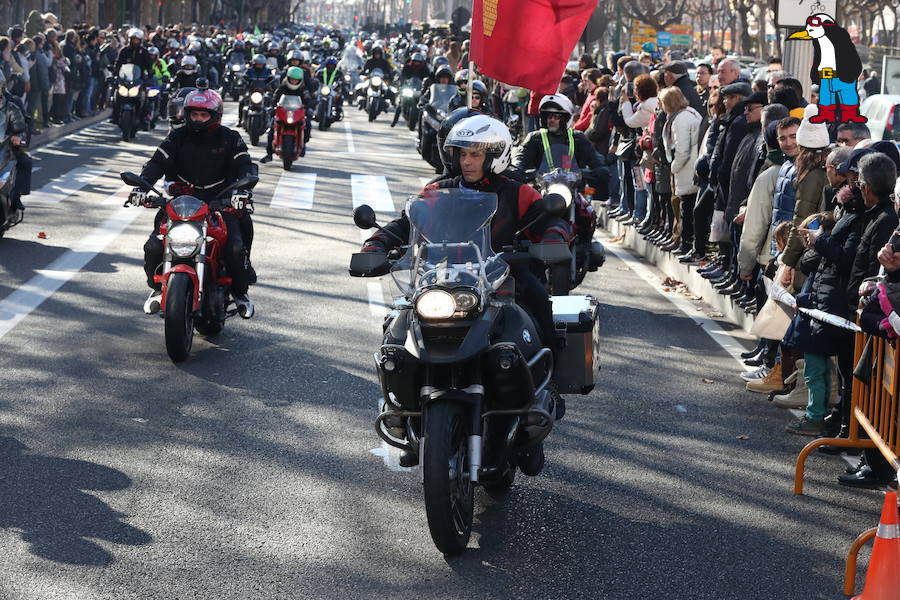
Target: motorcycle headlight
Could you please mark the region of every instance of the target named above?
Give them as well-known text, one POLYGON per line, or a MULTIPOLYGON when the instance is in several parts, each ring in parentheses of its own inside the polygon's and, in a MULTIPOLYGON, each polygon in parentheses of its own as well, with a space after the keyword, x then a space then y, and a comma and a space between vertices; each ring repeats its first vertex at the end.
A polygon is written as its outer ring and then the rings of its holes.
POLYGON ((568 186, 560 183, 552 184, 547 188, 546 194, 558 194, 564 198, 566 202, 566 206, 570 205, 572 201, 572 195, 571 191, 568 186))
POLYGON ((415 310, 419 317, 426 320, 440 320, 452 318, 456 310, 456 302, 453 296, 449 292, 438 289, 433 289, 423 292, 417 299, 415 305, 415 310))
POLYGON ((286 117, 286 123, 291 124, 293 124, 294 120, 295 120, 294 117, 293 113, 288 113, 286 117))
POLYGON ((233 64, 231 68, 232 71, 234 72, 238 72, 241 70, 241 66, 237 64, 233 64))
POLYGON ((190 224, 181 224, 173 226, 169 231, 167 235, 168 247, 174 255, 181 258, 190 257, 199 250, 202 239, 202 235, 199 229, 190 224))
POLYGON ((457 313, 467 313, 478 307, 479 303, 479 299, 478 295, 470 291, 464 290, 453 291, 452 296, 455 302, 455 308, 457 313))
POLYGON ((327 85, 323 85, 320 91, 320 93, 324 96, 328 96, 331 92, 331 87, 327 85))
POLYGON ((250 101, 255 104, 260 104, 263 100, 263 95, 259 92, 253 92, 250 96, 250 101))
POLYGON ((351 81, 351 77, 350 75, 346 75, 345 74, 344 79, 346 82, 350 82, 351 81))
POLYGON ((126 86, 122 85, 119 85, 117 89, 118 94, 121 96, 128 96, 129 90, 126 86))
POLYGON ((140 91, 140 86, 133 86, 135 87, 131 87, 128 91, 128 96, 131 97, 136 97, 139 95, 140 91))
POLYGON ((414 96, 414 92, 411 88, 407 88, 402 91, 402 96, 405 98, 411 98, 414 96))
POLYGON ((152 98, 157 96, 159 94, 159 90, 157 89, 149 89, 148 92, 148 97, 152 98))
POLYGON ((370 79, 370 82, 373 87, 380 87, 383 81, 382 78, 378 76, 375 76, 370 79))

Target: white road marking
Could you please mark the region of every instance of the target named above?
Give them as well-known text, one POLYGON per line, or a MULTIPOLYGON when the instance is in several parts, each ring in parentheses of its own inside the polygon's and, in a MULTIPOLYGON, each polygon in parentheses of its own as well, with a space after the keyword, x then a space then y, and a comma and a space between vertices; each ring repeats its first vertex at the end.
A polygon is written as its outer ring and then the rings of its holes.
POLYGON ((299 173, 288 171, 283 171, 280 177, 270 204, 273 207, 281 207, 295 209, 312 209, 313 201, 317 177, 315 173, 299 173))
POLYGON ((373 208, 376 212, 387 212, 391 213, 395 212, 395 208, 385 176, 356 174, 351 174, 351 186, 353 205, 354 209, 363 204, 367 204, 373 208))
POLYGON ((355 147, 352 134, 352 130, 350 125, 349 120, 345 119, 343 122, 347 142, 348 150, 347 152, 351 154, 355 153, 355 147))
POLYGON ((381 282, 367 282, 369 308, 372 316, 383 318, 387 313, 387 307, 385 301, 381 282))
POLYGON ((28 204, 55 204, 60 202, 70 195, 76 192, 107 172, 110 169, 103 167, 85 167, 74 169, 49 182, 28 196, 28 204))
MULTIPOLYGON (((114 214, 78 241, 73 247, 42 270, 38 270, 36 275, 0 302, 0 340, 20 323, 20 322, 71 279, 124 230, 142 212, 133 208, 119 208, 114 214)), ((129 192, 130 186, 122 186, 114 196, 129 192)))

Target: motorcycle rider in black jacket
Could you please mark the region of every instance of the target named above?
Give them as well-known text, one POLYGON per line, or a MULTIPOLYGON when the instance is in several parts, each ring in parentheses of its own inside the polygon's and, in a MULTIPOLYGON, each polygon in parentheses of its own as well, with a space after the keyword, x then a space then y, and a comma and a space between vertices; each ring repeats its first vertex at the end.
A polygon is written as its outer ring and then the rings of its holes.
MULTIPOLYGON (((289 95, 299 96, 306 110, 306 114, 304 138, 304 144, 299 156, 305 156, 306 146, 311 134, 311 111, 313 103, 313 96, 307 88, 305 78, 300 67, 290 67, 287 75, 275 92, 273 101, 276 106, 283 95, 289 95)), ((274 119, 274 114, 269 126, 266 155, 260 162, 266 163, 272 160, 273 153, 274 119)))
MULTIPOLYGON (((485 114, 461 119, 451 130, 446 139, 445 148, 451 156, 451 160, 459 165, 461 175, 431 184, 426 189, 461 187, 498 194, 498 208, 491 221, 491 242, 494 250, 500 252, 504 246, 513 245, 515 233, 533 221, 537 220, 524 235, 535 242, 567 243, 573 236, 570 224, 558 217, 541 217, 541 210, 537 202, 541 197, 533 188, 501 175, 509 165, 512 143, 511 135, 503 123, 485 114)), ((557 359, 559 350, 553 322, 552 307, 548 293, 535 271, 527 267, 511 270, 516 283, 516 300, 530 312, 541 331, 541 338, 557 359)), ((402 240, 409 240, 410 224, 404 211, 399 218, 389 223, 380 231, 364 242, 363 252, 387 252, 401 245, 391 234, 402 240)), ((557 420, 565 411, 563 398, 557 397, 557 420)))
MULTIPOLYGON (((184 103, 185 126, 174 131, 163 141, 141 171, 141 177, 153 184, 163 175, 168 181, 167 190, 170 195, 192 195, 203 201, 212 201, 228 185, 245 177, 258 174, 240 133, 221 125, 223 106, 220 96, 212 90, 197 90, 187 96, 184 103)), ((249 262, 249 248, 252 243, 252 224, 248 210, 241 209, 221 212, 228 229, 228 238, 222 257, 232 281, 231 291, 240 315, 245 318, 253 317, 254 307, 247 294, 248 287, 255 277, 249 262)), ((153 231, 144 246, 145 260, 144 268, 148 285, 153 290, 144 305, 144 310, 148 315, 159 311, 161 298, 161 284, 154 282, 154 277, 163 261, 164 247, 158 237, 160 224, 167 219, 165 209, 160 209, 155 219, 153 231)), ((249 192, 236 191, 232 194, 231 206, 243 207, 249 197, 249 192)), ((128 198, 133 205, 144 204, 146 193, 135 187, 128 198)))
POLYGON ((0 70, 0 113, 4 113, 3 119, 6 124, 6 130, 1 132, 0 135, 9 136, 10 148, 17 161, 15 182, 10 193, 10 207, 15 212, 7 217, 13 225, 22 221, 24 214, 24 206, 21 202, 21 196, 29 194, 33 161, 26 151, 29 138, 29 120, 27 111, 19 98, 14 96, 5 90, 6 79, 0 70))

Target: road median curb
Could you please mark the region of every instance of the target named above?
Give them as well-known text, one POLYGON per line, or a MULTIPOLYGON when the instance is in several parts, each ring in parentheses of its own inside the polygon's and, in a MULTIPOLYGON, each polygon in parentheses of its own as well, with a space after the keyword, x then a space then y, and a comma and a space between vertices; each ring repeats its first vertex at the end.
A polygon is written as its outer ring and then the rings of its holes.
POLYGON ((111 109, 105 109, 90 117, 83 118, 61 125, 49 127, 32 136, 29 149, 33 150, 60 139, 80 130, 108 119, 112 113, 111 109))
POLYGON ((616 220, 607 218, 607 211, 605 207, 598 207, 598 225, 614 238, 624 235, 621 246, 629 248, 655 266, 667 276, 684 284, 692 295, 699 297, 715 311, 722 314, 716 319, 728 321, 749 332, 754 320, 753 316, 746 313, 728 297, 718 293, 708 280, 701 277, 695 267, 690 267, 678 262, 673 253, 664 251, 643 239, 636 231, 634 227, 624 226, 616 220))

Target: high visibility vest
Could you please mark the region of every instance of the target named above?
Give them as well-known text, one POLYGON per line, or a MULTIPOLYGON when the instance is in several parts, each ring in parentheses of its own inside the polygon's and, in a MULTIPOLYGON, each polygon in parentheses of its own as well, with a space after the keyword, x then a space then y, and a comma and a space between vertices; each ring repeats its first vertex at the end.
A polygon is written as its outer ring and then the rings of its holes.
MULTIPOLYGON (((549 170, 553 170, 555 168, 549 141, 548 136, 548 132, 546 128, 539 129, 544 152, 545 159, 549 170)), ((571 128, 567 128, 568 146, 568 155, 570 159, 574 159, 574 136, 571 128)), ((570 170, 567 167, 566 170, 570 170)))

